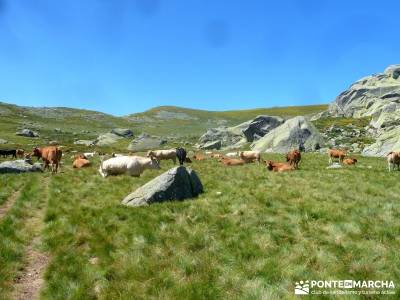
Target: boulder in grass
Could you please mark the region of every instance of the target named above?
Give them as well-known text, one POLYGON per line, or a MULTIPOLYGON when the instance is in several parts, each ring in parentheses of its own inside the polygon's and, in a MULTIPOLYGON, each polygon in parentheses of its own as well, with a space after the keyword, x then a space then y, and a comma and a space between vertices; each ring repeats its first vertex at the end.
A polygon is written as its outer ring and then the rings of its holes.
POLYGON ((43 171, 42 167, 40 163, 31 164, 28 162, 24 160, 15 160, 13 161, 6 161, 2 163, 0 163, 0 174, 5 173, 16 173, 35 172, 41 172, 43 171))
POLYGON ((111 133, 112 133, 119 136, 126 138, 134 136, 133 135, 133 131, 129 129, 123 128, 115 128, 113 129, 112 129, 111 133))
POLYGON ((182 200, 196 197, 203 192, 203 186, 196 172, 189 168, 183 166, 179 166, 171 169, 150 181, 133 192, 124 198, 122 202, 124 205, 131 206, 140 206, 149 205, 153 203, 176 200, 182 200))
POLYGON ((0 140, 0 144, 6 144, 9 142, 7 140, 1 139, 0 140))
POLYGON ((39 137, 39 134, 29 129, 23 129, 21 130, 17 132, 16 131, 16 135, 27 137, 39 137))

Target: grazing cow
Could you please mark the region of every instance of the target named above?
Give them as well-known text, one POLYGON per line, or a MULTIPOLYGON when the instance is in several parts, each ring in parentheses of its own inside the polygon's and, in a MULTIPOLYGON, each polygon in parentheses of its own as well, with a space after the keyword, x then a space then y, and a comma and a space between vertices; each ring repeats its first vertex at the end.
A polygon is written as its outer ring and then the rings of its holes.
POLYGON ((397 169, 400 170, 400 152, 394 152, 392 151, 387 154, 388 169, 390 173, 390 171, 395 169, 395 166, 397 166, 397 169))
POLYGON ((267 165, 268 170, 276 172, 280 172, 289 171, 295 170, 294 166, 291 165, 287 163, 282 163, 269 161, 268 160, 267 165))
POLYGON ((301 154, 299 150, 296 149, 286 154, 286 161, 292 166, 296 169, 298 169, 298 166, 301 159, 301 154))
POLYGON ((176 148, 176 155, 179 161, 180 165, 183 165, 186 160, 187 153, 185 149, 181 147, 177 147, 179 148, 176 148))
POLYGON ((4 150, 0 150, 0 155, 3 155, 1 156, 6 157, 10 155, 14 158, 17 158, 17 150, 15 149, 2 149, 4 150))
POLYGON ((343 162, 343 158, 344 159, 346 155, 346 151, 337 149, 328 149, 329 163, 330 164, 334 163, 333 162, 334 157, 335 158, 339 159, 339 162, 343 162))
POLYGON ((171 149, 169 150, 152 150, 148 151, 147 156, 148 157, 156 158, 156 159, 160 161, 163 160, 167 160, 171 159, 174 163, 175 165, 177 156, 176 149, 171 149))
POLYGON ((256 160, 257 160, 259 164, 261 161, 261 155, 259 151, 243 151, 239 152, 239 157, 243 160, 247 162, 252 162, 256 160))
POLYGON ((200 153, 195 153, 197 154, 193 155, 193 159, 196 160, 200 161, 208 159, 207 158, 204 154, 200 153))
POLYGON ((228 154, 227 152, 225 156, 230 158, 237 157, 238 156, 238 152, 229 152, 228 154))
POLYGON ((73 164, 73 168, 78 168, 78 169, 80 168, 87 167, 91 165, 91 162, 88 160, 84 158, 78 158, 74 160, 73 164))
POLYGON ((224 166, 240 166, 245 164, 246 163, 245 161, 241 159, 229 158, 223 158, 219 161, 222 162, 224 166))
POLYGON ((355 158, 346 158, 343 160, 343 164, 348 165, 355 165, 357 163, 357 159, 355 158))
POLYGON ((100 163, 99 173, 104 177, 111 175, 127 174, 131 176, 138 177, 147 169, 160 169, 159 161, 156 158, 152 157, 128 156, 123 156, 121 157, 114 157, 100 163))
POLYGON ((51 169, 53 173, 57 173, 60 163, 62 156, 62 151, 56 146, 49 146, 41 148, 35 147, 33 150, 32 156, 36 156, 39 161, 40 157, 43 160, 44 164, 44 169, 48 168, 50 164, 51 165, 51 169))

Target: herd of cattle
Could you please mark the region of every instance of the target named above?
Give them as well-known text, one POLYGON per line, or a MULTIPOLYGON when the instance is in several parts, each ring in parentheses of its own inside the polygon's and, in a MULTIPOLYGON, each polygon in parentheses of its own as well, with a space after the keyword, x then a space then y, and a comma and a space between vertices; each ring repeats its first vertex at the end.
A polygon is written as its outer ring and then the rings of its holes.
MULTIPOLYGON (((181 166, 185 163, 190 163, 194 160, 200 161, 212 158, 216 159, 225 166, 239 166, 250 163, 256 162, 259 164, 265 164, 268 170, 278 172, 292 171, 298 169, 301 158, 301 154, 299 150, 293 150, 286 154, 286 162, 274 162, 270 160, 266 161, 261 159, 261 153, 257 151, 246 151, 232 152, 224 154, 220 153, 214 153, 210 151, 196 153, 189 159, 185 148, 180 148, 165 150, 152 150, 148 151, 146 157, 112 153, 110 158, 107 154, 92 152, 76 154, 71 157, 73 160, 72 166, 77 169, 86 167, 91 165, 90 158, 99 155, 101 159, 99 173, 104 177, 111 175, 125 174, 138 177, 147 169, 160 169, 160 161, 165 160, 172 160, 175 165, 177 158, 181 166)), ((48 146, 40 148, 35 147, 31 153, 27 153, 22 149, 16 149, 0 150, 0 154, 4 157, 11 156, 15 158, 19 157, 31 162, 32 156, 42 160, 44 165, 44 170, 51 167, 52 173, 57 173, 63 154, 61 147, 55 146, 48 146)), ((356 158, 348 157, 345 150, 335 149, 328 149, 329 164, 331 164, 336 160, 345 165, 354 165, 358 162, 356 158)), ((396 166, 400 171, 400 152, 390 152, 387 156, 388 167, 389 171, 394 170, 396 166)))

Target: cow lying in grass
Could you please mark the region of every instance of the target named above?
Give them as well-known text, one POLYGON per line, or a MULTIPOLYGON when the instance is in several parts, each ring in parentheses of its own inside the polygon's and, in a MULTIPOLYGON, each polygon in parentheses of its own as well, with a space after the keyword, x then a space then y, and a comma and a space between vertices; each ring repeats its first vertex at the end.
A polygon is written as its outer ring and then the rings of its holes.
POLYGON ((346 158, 343 160, 343 164, 348 165, 355 165, 357 163, 357 159, 355 158, 346 158))
POLYGON ((270 161, 266 162, 267 168, 268 170, 276 172, 282 172, 295 170, 294 166, 291 165, 287 163, 273 162, 269 160, 270 161))
POLYGON ((176 149, 170 149, 168 150, 152 150, 148 151, 147 156, 147 157, 156 159, 159 161, 163 160, 167 160, 171 159, 174 163, 175 165, 176 161, 177 155, 176 149))
POLYGON ((127 174, 131 176, 138 177, 147 169, 160 169, 159 161, 156 158, 152 157, 128 156, 123 156, 121 157, 114 157, 100 163, 99 173, 104 177, 111 175, 127 174))
POLYGON ((298 166, 301 159, 301 155, 300 151, 296 149, 286 154, 286 161, 292 166, 296 169, 298 169, 298 166))
POLYGON ((389 152, 387 155, 388 168, 389 172, 395 169, 395 166, 397 166, 397 169, 400 170, 400 152, 389 152))
POLYGON ((224 157, 219 160, 225 166, 240 166, 245 164, 246 163, 245 161, 241 159, 229 158, 224 157))
POLYGON ((339 159, 339 162, 342 163, 346 155, 346 151, 337 149, 328 149, 329 163, 330 164, 334 163, 333 162, 333 159, 339 159))
POLYGON ((204 154, 200 153, 196 153, 193 157, 194 160, 201 161, 206 160, 207 158, 204 154))
POLYGON ((75 159, 73 163, 73 168, 79 168, 77 169, 87 167, 91 165, 91 162, 88 160, 84 158, 78 157, 80 158, 75 159))

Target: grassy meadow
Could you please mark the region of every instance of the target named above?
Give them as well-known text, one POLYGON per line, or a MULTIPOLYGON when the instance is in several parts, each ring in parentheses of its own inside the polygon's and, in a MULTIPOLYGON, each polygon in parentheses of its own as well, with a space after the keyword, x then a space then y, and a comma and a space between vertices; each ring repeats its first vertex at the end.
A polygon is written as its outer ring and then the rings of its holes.
MULTIPOLYGON (((326 155, 304 154, 298 171, 286 173, 271 173, 262 165, 253 164, 226 168, 214 160, 195 162, 191 165, 203 182, 205 192, 196 199, 135 208, 121 206, 121 201, 127 194, 173 166, 171 162, 162 162, 162 170, 148 170, 139 178, 117 176, 104 179, 97 172, 98 160, 94 160, 93 167, 73 171, 70 159, 66 158, 61 173, 54 175, 48 173, 38 174, 1 175, 0 205, 16 194, 15 204, 0 220, 0 299, 12 298, 15 280, 26 265, 25 251, 35 235, 40 237, 38 248, 49 257, 40 294, 42 299, 294 299, 294 283, 299 280, 362 279, 393 280, 397 286, 400 278, 400 197, 399 172, 388 173, 384 159, 360 157, 358 166, 339 169, 326 169, 328 161, 326 155)), ((264 159, 283 160, 283 155, 264 154, 264 159)), ((360 299, 355 296, 347 299, 360 299)))

